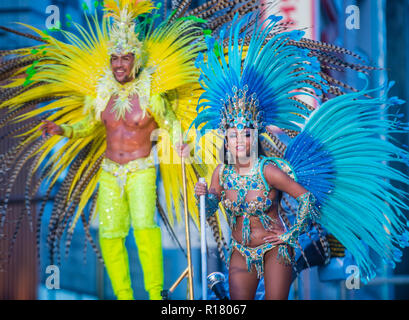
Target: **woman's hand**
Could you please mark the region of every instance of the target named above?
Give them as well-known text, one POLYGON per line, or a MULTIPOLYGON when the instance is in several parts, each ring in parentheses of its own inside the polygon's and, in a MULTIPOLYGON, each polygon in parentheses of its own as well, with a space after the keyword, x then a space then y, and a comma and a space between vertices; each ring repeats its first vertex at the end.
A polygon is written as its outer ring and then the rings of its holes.
POLYGON ((61 127, 53 122, 48 120, 44 120, 43 119, 42 124, 39 129, 42 131, 42 135, 45 139, 46 134, 55 135, 62 135, 63 133, 63 131, 61 127))
POLYGON ((195 186, 195 193, 197 197, 199 197, 208 193, 208 190, 207 183, 196 182, 198 183, 195 186))
POLYGON ((266 242, 264 243, 270 243, 276 246, 276 245, 285 244, 285 242, 278 238, 285 232, 281 229, 281 228, 279 229, 270 229, 270 235, 267 236, 262 239, 266 242))

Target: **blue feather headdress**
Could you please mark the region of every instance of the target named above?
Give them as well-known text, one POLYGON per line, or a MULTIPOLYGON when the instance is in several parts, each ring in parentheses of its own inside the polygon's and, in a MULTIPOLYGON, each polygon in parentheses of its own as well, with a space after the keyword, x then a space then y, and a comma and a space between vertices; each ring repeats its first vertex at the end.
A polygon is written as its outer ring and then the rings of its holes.
POLYGON ((263 132, 268 125, 274 125, 283 129, 299 131, 301 126, 310 113, 305 104, 295 97, 312 96, 315 100, 322 92, 319 88, 327 89, 319 73, 320 69, 317 58, 309 56, 309 50, 291 45, 291 41, 299 41, 305 33, 297 30, 288 32, 274 33, 275 28, 282 17, 272 16, 260 22, 255 14, 249 14, 240 19, 234 18, 228 34, 229 38, 225 40, 226 28, 222 29, 218 41, 208 35, 206 39, 208 50, 206 55, 199 55, 195 65, 201 70, 200 82, 205 92, 201 95, 197 109, 198 115, 193 123, 201 136, 208 130, 218 129, 223 134, 229 126, 241 129, 245 127, 253 127, 263 132), (250 43, 245 47, 245 37, 251 35, 250 43))

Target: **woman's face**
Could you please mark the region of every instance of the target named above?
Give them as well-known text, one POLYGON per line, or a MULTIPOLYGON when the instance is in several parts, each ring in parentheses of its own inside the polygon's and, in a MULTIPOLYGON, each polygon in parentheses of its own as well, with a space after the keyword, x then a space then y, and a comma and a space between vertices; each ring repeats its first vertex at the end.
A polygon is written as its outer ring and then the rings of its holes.
POLYGON ((235 128, 229 128, 227 131, 227 148, 235 160, 242 160, 249 159, 250 156, 256 153, 259 150, 252 150, 252 146, 256 145, 253 142, 255 138, 255 130, 248 128, 240 131, 235 128))

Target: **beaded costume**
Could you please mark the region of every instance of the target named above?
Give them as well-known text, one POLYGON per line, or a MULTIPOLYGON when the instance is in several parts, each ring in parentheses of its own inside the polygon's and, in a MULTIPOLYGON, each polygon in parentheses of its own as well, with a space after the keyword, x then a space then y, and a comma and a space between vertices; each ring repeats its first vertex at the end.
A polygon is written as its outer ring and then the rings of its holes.
MULTIPOLYGON (((272 200, 268 197, 270 188, 264 181, 263 170, 259 163, 264 161, 257 161, 249 175, 241 176, 237 173, 234 165, 220 166, 219 182, 223 189, 221 193, 221 202, 230 220, 230 225, 233 230, 236 226, 236 219, 241 216, 243 217, 242 238, 240 243, 231 237, 231 245, 230 256, 234 248, 237 250, 245 257, 249 273, 251 271, 251 267, 255 266, 259 278, 263 275, 264 269, 263 265, 264 254, 276 246, 269 244, 264 244, 255 248, 251 248, 247 246, 250 242, 251 231, 250 216, 257 217, 261 223, 263 227, 267 230, 275 224, 280 223, 276 220, 271 218, 267 213, 273 204, 272 200), (231 190, 237 191, 237 201, 232 201, 226 197, 226 191, 231 190), (259 195, 253 200, 247 200, 248 191, 260 193, 263 195, 259 195)), ((283 261, 287 264, 291 263, 290 257, 286 257, 283 261)))
POLYGON ((220 184, 223 188, 221 195, 221 202, 230 218, 230 225, 234 228, 236 224, 236 217, 243 216, 243 220, 242 241, 244 245, 250 243, 250 222, 249 217, 252 216, 258 217, 264 228, 268 229, 274 221, 266 213, 272 205, 272 201, 268 198, 269 188, 263 185, 263 181, 260 175, 258 162, 252 169, 253 172, 247 176, 240 176, 236 171, 234 165, 229 165, 225 167, 221 166, 219 178, 220 178, 220 184), (259 196, 254 200, 250 201, 246 198, 248 191, 261 191, 264 196, 259 196), (226 191, 231 190, 237 191, 237 201, 232 201, 226 197, 226 191))
MULTIPOLYGON (((232 247, 246 257, 248 267, 254 266, 260 277, 263 269, 263 254, 272 248, 267 245, 256 248, 247 247, 251 234, 248 216, 257 215, 265 229, 272 222, 264 213, 271 204, 267 199, 269 188, 263 176, 263 168, 268 164, 272 164, 280 169, 308 191, 297 198, 298 208, 294 225, 286 225, 287 229, 279 238, 287 245, 280 246, 278 256, 291 259, 288 247, 297 248, 299 236, 309 230, 312 223, 321 226, 342 243, 355 259, 364 283, 374 277, 377 266, 373 254, 377 255, 385 262, 393 265, 398 261, 403 247, 408 246, 408 220, 402 212, 408 209, 405 193, 392 185, 391 181, 397 181, 407 185, 409 180, 407 175, 387 165, 391 160, 407 165, 408 151, 389 140, 392 133, 407 134, 407 128, 394 119, 380 118, 377 109, 382 105, 389 107, 403 103, 398 98, 385 95, 378 98, 369 98, 384 90, 388 92, 391 85, 372 90, 364 89, 355 93, 347 93, 321 102, 331 87, 321 76, 319 60, 315 58, 316 52, 299 48, 294 44, 301 41, 302 31, 282 31, 281 17, 271 16, 261 22, 251 14, 243 18, 234 20, 230 29, 221 29, 219 38, 207 37, 208 50, 206 55, 199 55, 196 65, 201 69, 201 84, 205 91, 199 99, 198 114, 192 125, 199 131, 204 139, 210 134, 226 134, 227 128, 235 128, 239 131, 249 128, 258 130, 258 138, 269 157, 259 159, 255 166, 260 172, 254 172, 245 178, 237 176, 233 165, 221 166, 222 207, 227 212, 233 228, 237 216, 243 216, 242 240, 233 239, 232 247), (276 126, 287 132, 292 139, 286 147, 273 140, 266 127, 271 125, 276 126), (303 100, 303 96, 313 97, 319 105, 314 112, 303 100), (251 190, 261 193, 252 203, 245 195, 251 190), (225 199, 227 190, 235 190, 237 198, 225 199), (278 150, 279 157, 274 157, 271 150, 278 150), (387 138, 381 139, 379 134, 387 138)), ((218 199, 213 195, 207 195, 207 203, 213 212, 217 210, 218 199)), ((364 80, 366 75, 359 74, 364 80)))
POLYGON ((263 244, 259 246, 255 247, 251 247, 245 246, 239 242, 238 242, 233 238, 231 238, 230 247, 231 245, 230 256, 233 250, 237 250, 246 260, 248 272, 251 272, 253 266, 256 270, 258 279, 262 277, 264 272, 264 254, 276 247, 270 243, 263 244))
MULTIPOLYGON (((246 246, 250 243, 251 231, 250 216, 257 217, 261 223, 264 229, 268 230, 275 224, 280 224, 278 220, 272 218, 267 214, 273 203, 273 201, 268 197, 271 189, 265 179, 263 171, 265 165, 269 164, 273 164, 278 167, 282 168, 283 160, 278 158, 262 158, 253 166, 249 175, 241 176, 237 173, 234 165, 221 165, 219 170, 219 183, 222 188, 220 202, 226 212, 232 229, 236 228, 236 221, 237 217, 243 217, 241 242, 237 242, 234 238, 231 238, 231 245, 230 256, 233 249, 236 249, 246 258, 249 273, 253 265, 255 267, 259 278, 263 275, 264 270, 263 263, 264 254, 275 247, 270 244, 266 244, 253 248, 246 246), (231 200, 226 197, 226 191, 236 191, 237 200, 231 200), (254 200, 247 200, 247 195, 250 190, 253 194, 254 200)), ((303 232, 307 231, 312 220, 312 216, 315 211, 314 207, 315 199, 311 193, 307 192, 296 199, 299 204, 297 219, 295 227, 285 233, 282 237, 289 246, 295 247, 297 239, 303 232)), ((277 259, 285 264, 291 264, 292 258, 288 251, 287 245, 280 245, 277 259)), ((207 213, 209 215, 214 214, 218 207, 219 202, 214 195, 210 194, 206 197, 208 206, 207 213)))

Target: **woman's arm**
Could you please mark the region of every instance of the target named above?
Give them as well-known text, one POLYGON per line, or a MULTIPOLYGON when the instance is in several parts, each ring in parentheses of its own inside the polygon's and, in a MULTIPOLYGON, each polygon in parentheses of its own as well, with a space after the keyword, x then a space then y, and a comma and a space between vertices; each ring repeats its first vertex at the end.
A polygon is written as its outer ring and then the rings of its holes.
POLYGON ((219 172, 222 165, 218 165, 213 173, 211 181, 210 189, 208 190, 206 183, 202 183, 198 182, 195 187, 195 194, 198 199, 201 195, 205 195, 206 203, 206 216, 212 216, 217 211, 221 196, 222 188, 219 182, 219 172))
POLYGON ((293 247, 295 247, 299 236, 306 231, 308 226, 312 219, 312 214, 314 210, 315 200, 314 196, 303 187, 278 168, 272 165, 267 165, 264 170, 265 177, 268 184, 273 187, 284 192, 297 199, 299 205, 298 207, 296 220, 294 224, 289 230, 278 237, 282 241, 293 247))
POLYGON ((277 167, 271 164, 269 164, 264 167, 264 176, 268 184, 276 189, 286 193, 295 198, 297 198, 308 191, 302 186, 296 182, 291 178, 284 172, 277 167))

